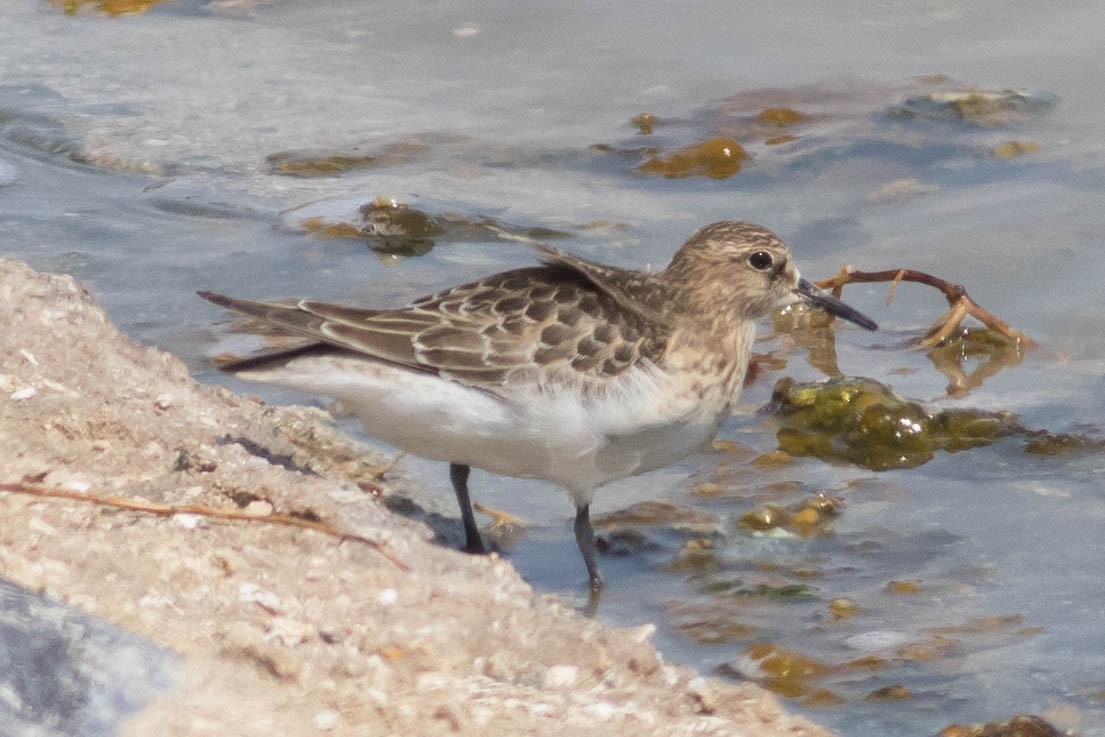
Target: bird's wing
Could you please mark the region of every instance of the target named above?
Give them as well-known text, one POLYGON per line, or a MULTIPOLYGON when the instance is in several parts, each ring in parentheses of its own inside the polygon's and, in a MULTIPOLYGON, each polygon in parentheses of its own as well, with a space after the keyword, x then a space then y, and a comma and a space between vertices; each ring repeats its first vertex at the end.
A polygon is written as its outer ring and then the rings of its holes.
POLYGON ((221 306, 254 318, 264 325, 274 327, 284 332, 311 339, 311 343, 288 350, 279 351, 225 365, 227 371, 238 371, 259 364, 267 364, 295 357, 321 346, 343 349, 372 356, 380 360, 415 369, 432 370, 429 366, 420 365, 414 352, 410 336, 434 324, 430 316, 415 312, 371 310, 311 300, 300 300, 296 302, 270 302, 241 299, 201 290, 199 296, 221 306))
POLYGON ((654 324, 670 327, 670 321, 661 303, 665 292, 658 286, 656 276, 650 273, 616 268, 583 258, 542 243, 536 243, 532 246, 546 264, 569 269, 588 281, 596 289, 604 293, 624 310, 631 312, 654 324))
MULTIPOLYGON (((443 375, 463 383, 493 391, 513 380, 533 382, 536 375, 560 374, 587 383, 620 373, 643 359, 658 359, 668 336, 662 331, 651 330, 638 311, 629 310, 574 269, 555 265, 506 272, 418 299, 400 310, 372 310, 308 300, 287 304, 243 300, 205 292, 199 296, 280 329, 332 347, 410 369, 443 375)), ((281 357, 277 355, 262 359, 267 364, 281 357)), ((241 364, 231 364, 227 370, 240 370, 241 364)), ((311 346, 294 349, 300 353, 311 350, 311 346)))

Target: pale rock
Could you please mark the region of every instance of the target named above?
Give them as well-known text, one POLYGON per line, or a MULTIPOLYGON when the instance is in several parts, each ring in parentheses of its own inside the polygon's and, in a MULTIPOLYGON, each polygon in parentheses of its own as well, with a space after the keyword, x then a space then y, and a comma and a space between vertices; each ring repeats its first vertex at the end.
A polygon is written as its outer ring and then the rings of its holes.
POLYGON ((544 687, 547 689, 559 689, 571 686, 577 681, 579 674, 579 667, 567 664, 559 664, 547 668, 544 675, 544 687))

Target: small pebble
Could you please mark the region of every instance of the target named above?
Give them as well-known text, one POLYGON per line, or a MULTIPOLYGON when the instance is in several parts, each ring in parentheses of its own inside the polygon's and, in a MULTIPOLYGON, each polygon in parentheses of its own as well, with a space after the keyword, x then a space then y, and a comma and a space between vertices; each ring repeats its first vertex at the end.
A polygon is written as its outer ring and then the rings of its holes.
POLYGON ((844 644, 847 648, 868 652, 872 652, 900 646, 911 642, 911 637, 905 633, 899 631, 881 630, 875 630, 857 634, 845 639, 844 644))
POLYGON ((757 466, 765 468, 773 468, 788 465, 794 462, 794 457, 788 453, 782 450, 773 450, 762 454, 756 457, 752 462, 757 466))
POLYGON ((146 594, 139 599, 138 604, 141 607, 147 609, 162 609, 173 605, 173 600, 163 595, 155 594, 146 594))
POLYGON ((702 713, 712 713, 719 707, 719 688, 709 680, 700 676, 693 679, 687 683, 686 691, 698 701, 699 709, 702 713))
POLYGON ((271 515, 274 510, 273 505, 269 502, 262 500, 254 500, 247 505, 243 511, 248 515, 260 517, 266 517, 271 515))
POLYGON ((828 604, 829 611, 838 619, 847 619, 854 615, 859 609, 858 605, 853 601, 844 597, 840 597, 832 599, 828 604))
POLYGON ((271 612, 279 611, 281 604, 280 598, 274 593, 270 591, 262 589, 255 583, 251 582, 245 582, 239 586, 238 600, 242 602, 254 603, 271 612))
POLYGON ((544 683, 544 687, 550 689, 558 689, 567 687, 573 685, 577 679, 579 674, 579 669, 577 666, 565 664, 550 666, 545 672, 544 683))
POLYGON ((174 516, 174 520, 177 524, 185 529, 196 529, 199 525, 202 518, 200 515, 190 514, 178 514, 174 516))
POLYGON ((340 716, 336 711, 327 709, 319 712, 313 716, 312 722, 316 728, 322 731, 330 731, 339 724, 340 716))
POLYGON ((57 530, 52 526, 38 517, 35 516, 30 518, 27 527, 31 530, 47 536, 57 536, 57 530))
POLYGON ((601 701, 586 705, 582 711, 588 716, 599 721, 610 721, 615 715, 616 709, 614 705, 606 701, 601 701))

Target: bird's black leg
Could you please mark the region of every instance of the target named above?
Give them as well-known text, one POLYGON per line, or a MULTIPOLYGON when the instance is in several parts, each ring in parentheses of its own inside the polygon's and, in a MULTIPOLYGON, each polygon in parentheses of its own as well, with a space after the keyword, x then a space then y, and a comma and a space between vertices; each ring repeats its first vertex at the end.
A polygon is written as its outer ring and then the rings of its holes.
POLYGON ((597 553, 595 544, 594 533, 590 520, 589 511, 589 503, 578 507, 574 524, 574 531, 578 547, 583 557, 589 575, 590 587, 594 592, 603 589, 604 583, 597 564, 597 553))
POLYGON ((474 553, 483 553, 487 552, 480 535, 475 519, 469 496, 468 483, 470 467, 464 464, 450 463, 450 476, 460 509, 466 540, 463 550, 474 553))

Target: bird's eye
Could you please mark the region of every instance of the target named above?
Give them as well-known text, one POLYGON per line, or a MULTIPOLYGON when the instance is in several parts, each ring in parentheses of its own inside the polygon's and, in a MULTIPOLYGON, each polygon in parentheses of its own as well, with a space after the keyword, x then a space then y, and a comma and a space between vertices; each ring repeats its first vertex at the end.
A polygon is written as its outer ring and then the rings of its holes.
POLYGON ((748 258, 749 265, 754 269, 760 271, 768 271, 773 265, 773 258, 771 254, 766 251, 755 251, 748 258))

